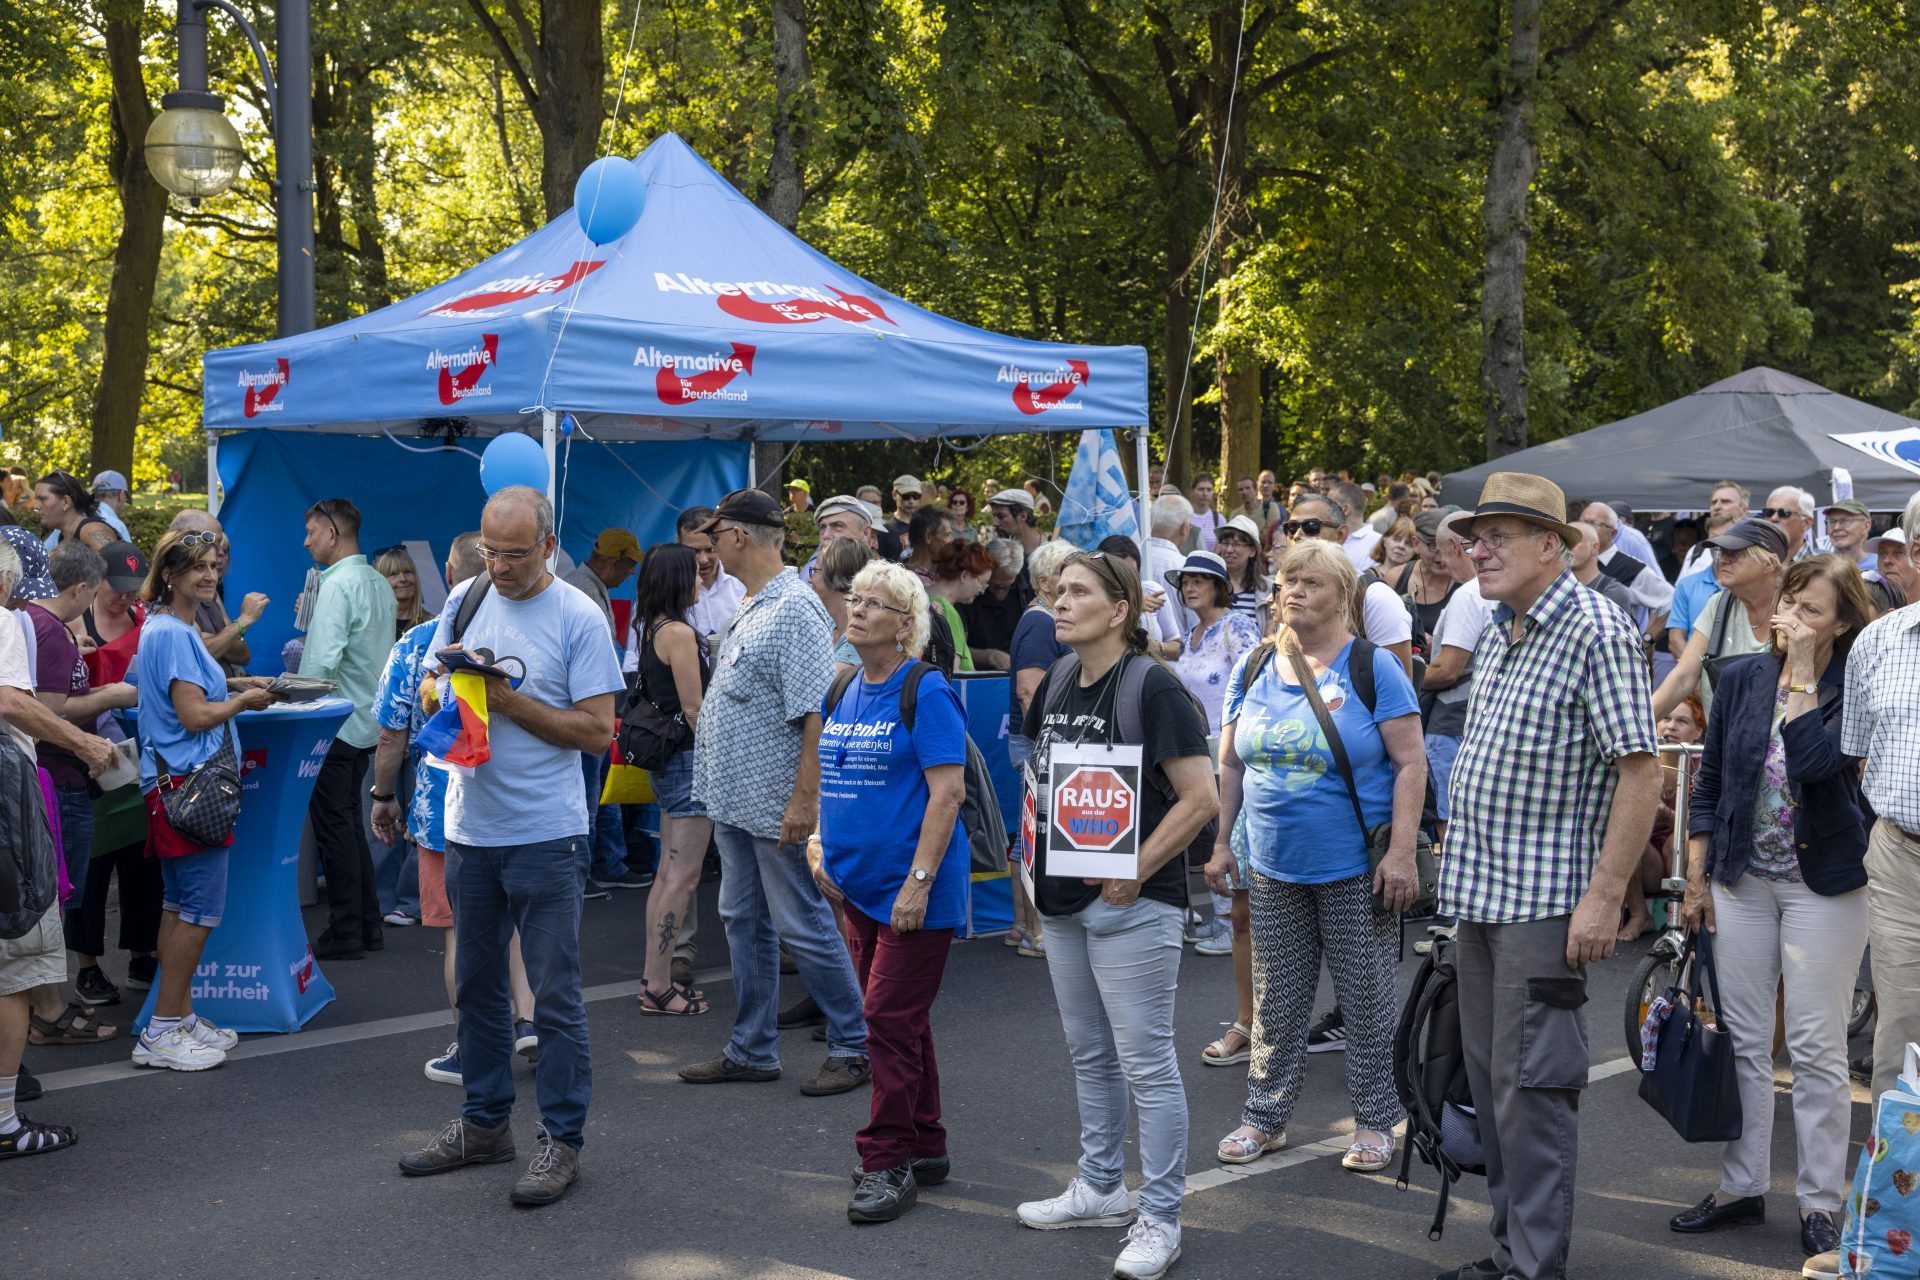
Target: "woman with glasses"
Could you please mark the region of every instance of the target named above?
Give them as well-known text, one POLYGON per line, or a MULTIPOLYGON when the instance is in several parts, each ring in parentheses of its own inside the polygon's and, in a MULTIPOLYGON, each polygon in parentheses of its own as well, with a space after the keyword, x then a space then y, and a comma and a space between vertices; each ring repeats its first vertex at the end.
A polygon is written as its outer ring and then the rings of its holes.
POLYGON ((810 869, 823 892, 842 907, 854 968, 862 990, 872 1082, 869 1122, 855 1137, 860 1163, 847 1213, 852 1222, 889 1222, 913 1206, 920 1187, 945 1181, 949 1166, 929 1012, 938 992, 954 930, 965 918, 970 867, 965 834, 957 819, 964 794, 965 715, 947 679, 919 659, 929 631, 928 598, 917 576, 899 564, 872 563, 856 575, 847 598, 847 638, 861 658, 858 671, 843 674, 825 697, 818 749, 821 778, 820 829, 806 845, 810 869))
MULTIPOLYGON (((1413 674, 1413 619, 1406 604, 1392 588, 1383 582, 1373 581, 1360 586, 1355 596, 1361 622, 1356 632, 1378 647, 1388 650, 1400 661, 1410 679, 1413 674)), ((1310 495, 1297 502, 1283 527, 1290 538, 1324 541, 1343 549, 1347 533, 1346 517, 1343 510, 1331 497, 1310 495)))
POLYGON ((977 518, 977 513, 972 493, 964 486, 955 486, 951 492, 946 505, 953 514, 960 532, 965 532, 973 529, 977 518))
POLYGON ((98 515, 100 501, 79 479, 64 471, 53 471, 41 477, 34 487, 34 505, 41 522, 49 531, 44 544, 50 549, 64 540, 77 539, 98 552, 118 540, 119 536, 109 523, 98 515))
POLYGON ((1230 610, 1253 621, 1257 635, 1267 630, 1268 601, 1269 592, 1260 567, 1260 532, 1252 518, 1243 514, 1237 514, 1216 530, 1214 549, 1226 568, 1230 610))
POLYGON ((1714 557, 1713 570, 1720 589, 1701 610, 1677 664, 1654 693, 1655 718, 1665 718, 1690 694, 1697 692, 1710 719, 1713 708, 1713 691, 1720 672, 1736 657, 1762 652, 1768 645, 1782 575, 1788 558, 1788 540, 1779 527, 1765 520, 1740 520, 1706 543, 1714 557))
POLYGON ((705 808, 693 796, 693 737, 711 672, 705 646, 684 618, 698 595, 697 557, 693 550, 675 543, 651 547, 643 560, 636 588, 635 615, 641 619, 639 671, 647 699, 667 717, 680 716, 690 731, 686 745, 652 775, 661 817, 659 865, 648 897, 643 984, 638 1000, 643 1014, 681 1016, 704 1014, 710 1006, 701 992, 671 981, 671 968, 678 934, 698 884, 712 830, 705 808))
POLYGON ((1187 1103, 1175 1049, 1173 1015, 1188 898, 1185 851, 1219 808, 1203 711, 1169 668, 1147 656, 1139 578, 1128 560, 1098 552, 1073 554, 1061 569, 1053 607, 1058 638, 1074 652, 1042 679, 1028 710, 1024 730, 1034 744, 1029 769, 1033 840, 1030 873, 1038 908, 1048 919, 1047 960, 1076 1081, 1082 1146, 1077 1175, 1060 1195, 1018 1205, 1018 1220, 1034 1229, 1132 1224, 1113 1273, 1124 1278, 1160 1277, 1180 1255, 1188 1123, 1187 1103), (1139 837, 1134 875, 1095 880, 1050 872, 1049 841, 1062 786, 1087 770, 1052 769, 1054 752, 1075 748, 1097 760, 1116 745, 1138 758, 1138 785, 1125 804, 1139 837), (1136 1206, 1122 1177, 1129 1100, 1134 1104, 1142 1178, 1136 1206))

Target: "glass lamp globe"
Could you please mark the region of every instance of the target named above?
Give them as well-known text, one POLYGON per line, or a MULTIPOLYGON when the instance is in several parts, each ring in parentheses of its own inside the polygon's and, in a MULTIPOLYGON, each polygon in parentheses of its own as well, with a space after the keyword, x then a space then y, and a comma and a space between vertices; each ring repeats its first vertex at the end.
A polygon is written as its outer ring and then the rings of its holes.
POLYGON ((208 95, 191 95, 196 98, 213 98, 211 107, 202 101, 176 105, 173 99, 189 95, 169 94, 163 101, 163 110, 154 118, 144 141, 144 154, 155 179, 170 193, 197 201, 222 194, 232 188, 245 154, 238 132, 219 108, 219 99, 208 95))

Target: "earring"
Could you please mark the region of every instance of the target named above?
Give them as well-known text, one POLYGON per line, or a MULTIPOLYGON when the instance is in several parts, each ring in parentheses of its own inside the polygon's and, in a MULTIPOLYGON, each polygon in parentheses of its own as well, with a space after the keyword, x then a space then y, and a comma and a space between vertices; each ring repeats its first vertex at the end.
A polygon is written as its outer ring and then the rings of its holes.
POLYGON ((904 653, 904 643, 900 641, 896 641, 896 651, 899 652, 904 653))

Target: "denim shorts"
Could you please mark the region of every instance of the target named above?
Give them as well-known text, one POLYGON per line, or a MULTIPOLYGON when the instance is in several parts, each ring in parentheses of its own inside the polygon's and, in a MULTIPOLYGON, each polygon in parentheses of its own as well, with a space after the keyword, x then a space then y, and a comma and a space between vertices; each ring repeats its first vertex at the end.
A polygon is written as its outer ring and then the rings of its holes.
POLYGON ((211 928, 219 924, 226 904, 229 852, 227 848, 215 848, 183 856, 160 859, 164 887, 163 910, 176 912, 181 923, 211 928))
POLYGON ((705 817, 705 807, 692 796, 694 751, 691 747, 675 753, 666 764, 651 774, 658 805, 665 816, 675 818, 705 817))

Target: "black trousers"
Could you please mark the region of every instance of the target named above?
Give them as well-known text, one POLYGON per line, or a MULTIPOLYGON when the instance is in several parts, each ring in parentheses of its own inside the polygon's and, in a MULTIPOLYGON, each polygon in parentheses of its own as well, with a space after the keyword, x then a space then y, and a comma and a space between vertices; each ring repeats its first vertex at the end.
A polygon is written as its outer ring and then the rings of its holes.
POLYGON ((145 856, 145 843, 140 842, 91 858, 83 898, 78 910, 69 909, 66 921, 66 946, 74 952, 98 958, 106 953, 106 910, 115 872, 119 876, 119 949, 138 954, 156 951, 164 893, 160 861, 145 856))
POLYGON ((361 818, 361 797, 374 749, 353 747, 336 739, 330 748, 317 777, 308 810, 318 855, 326 874, 330 918, 327 932, 335 939, 356 943, 380 937, 383 928, 376 895, 370 847, 361 818))

